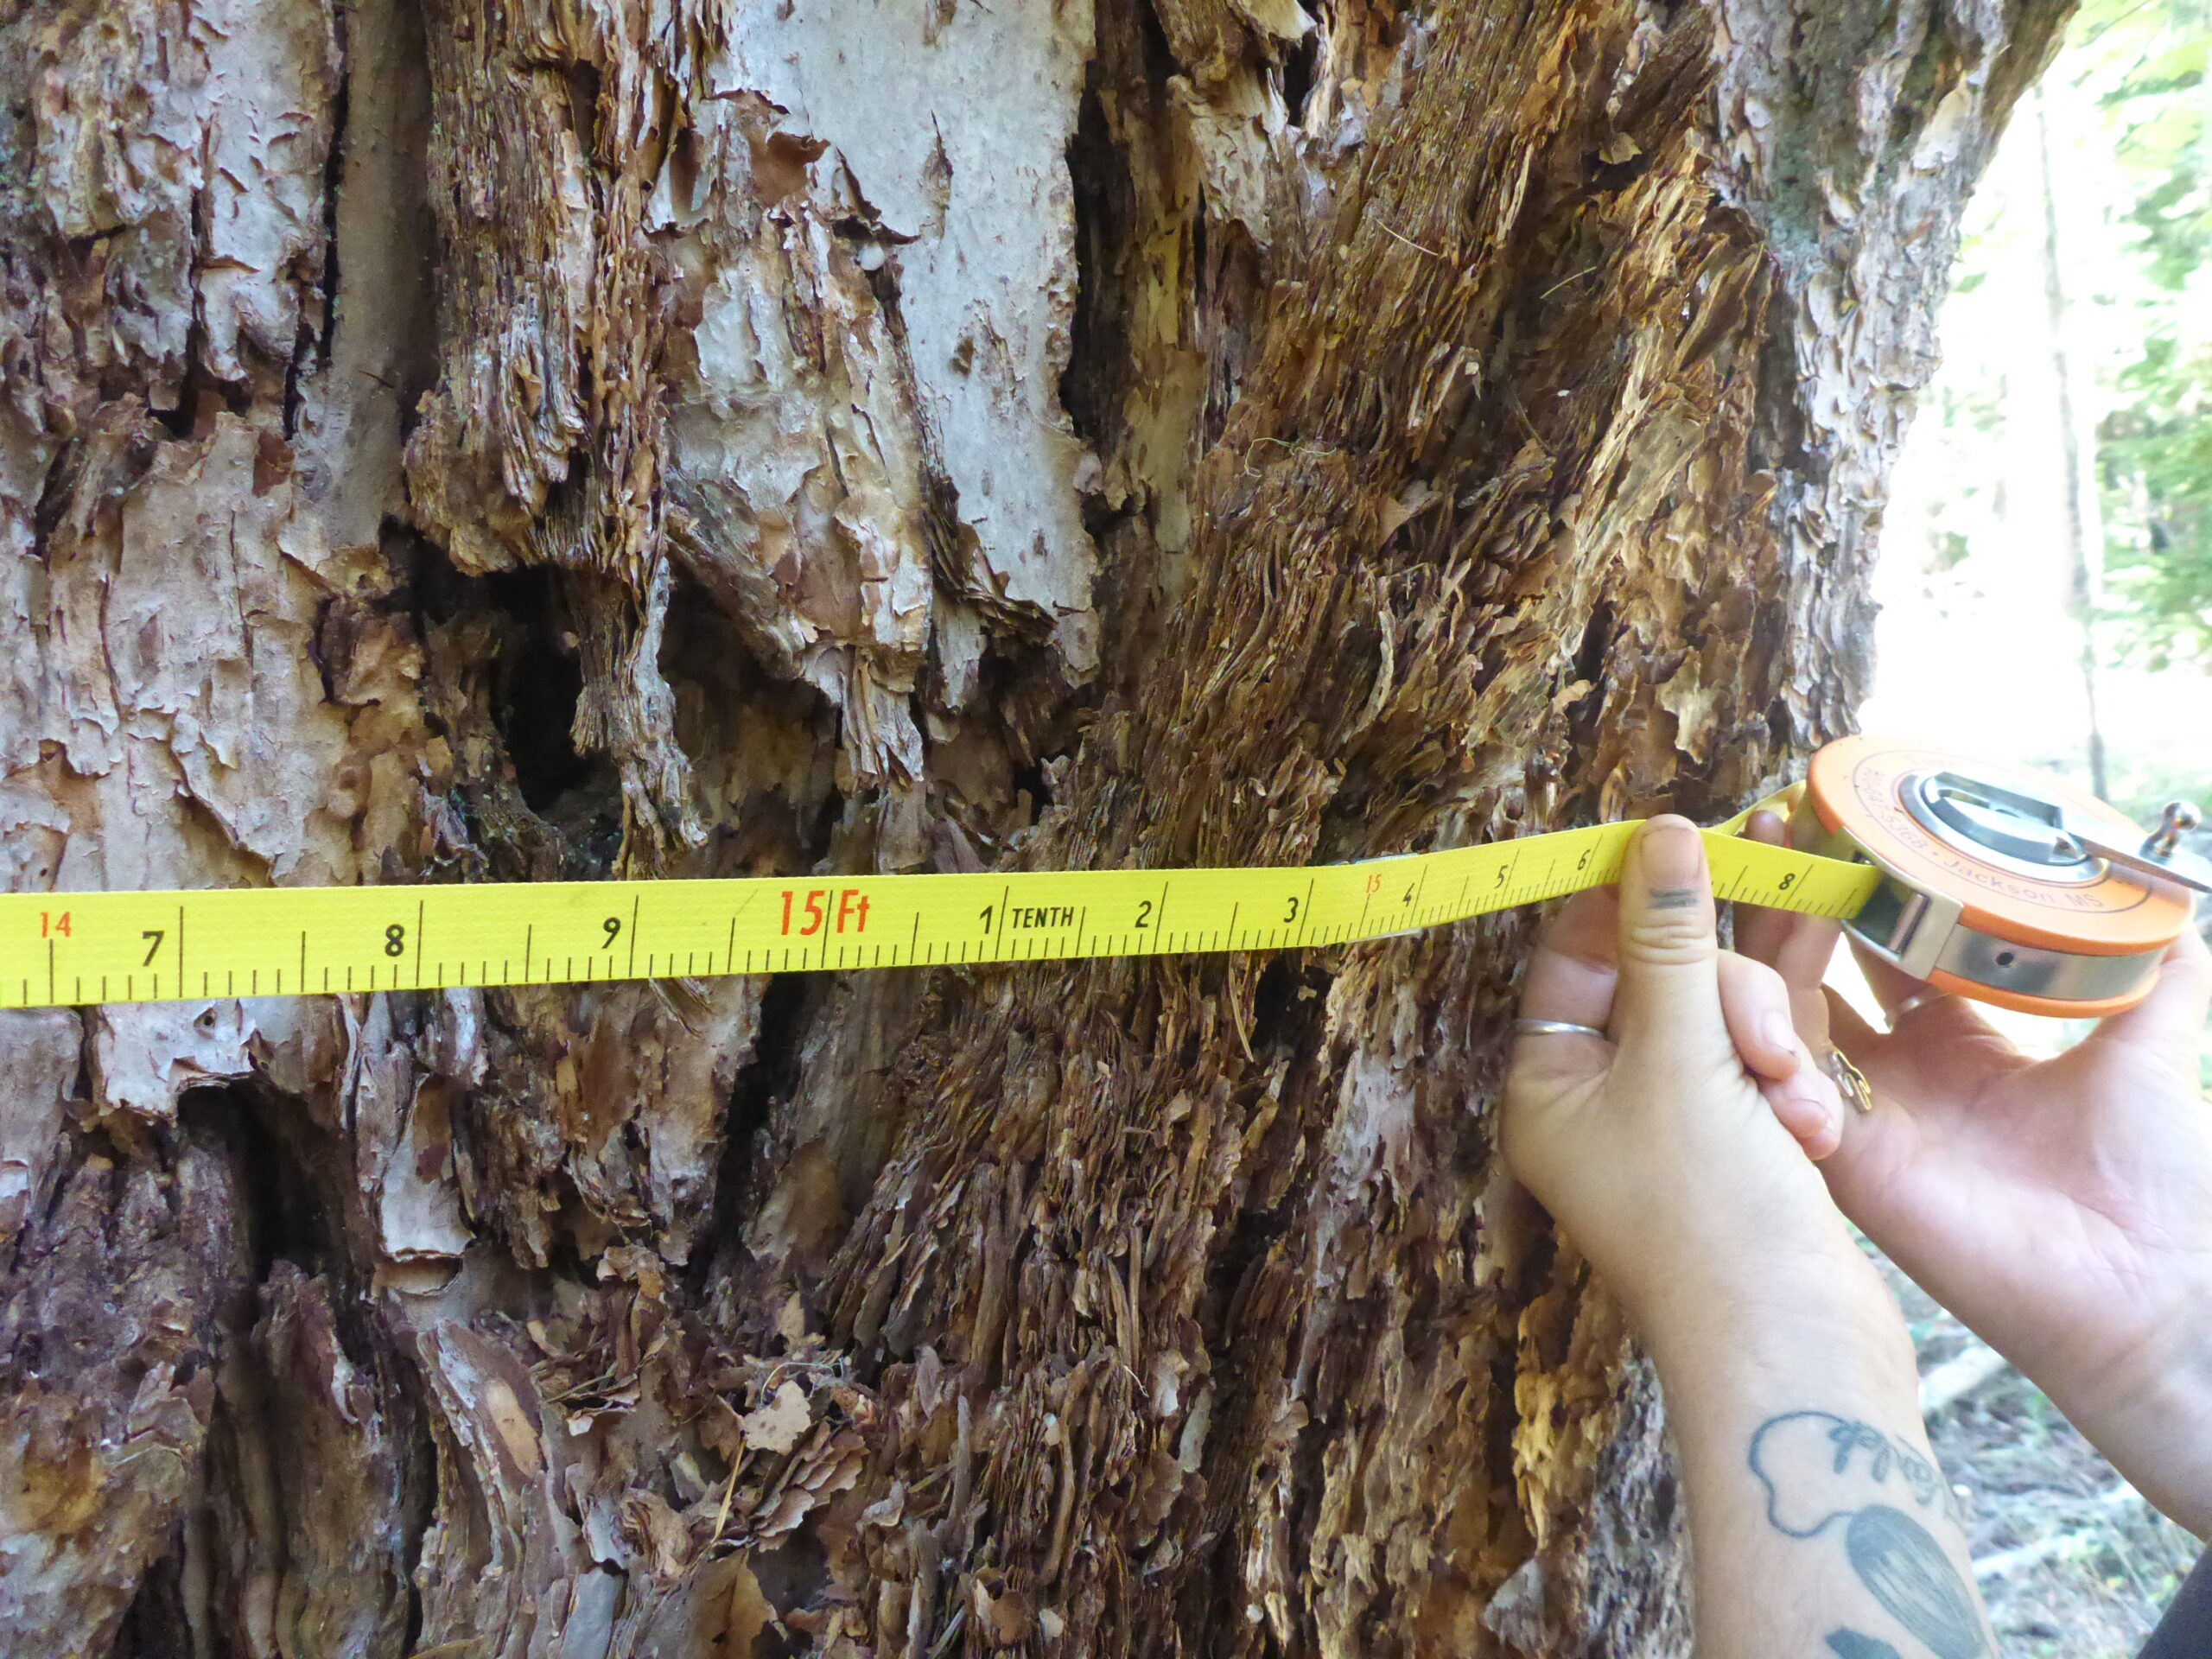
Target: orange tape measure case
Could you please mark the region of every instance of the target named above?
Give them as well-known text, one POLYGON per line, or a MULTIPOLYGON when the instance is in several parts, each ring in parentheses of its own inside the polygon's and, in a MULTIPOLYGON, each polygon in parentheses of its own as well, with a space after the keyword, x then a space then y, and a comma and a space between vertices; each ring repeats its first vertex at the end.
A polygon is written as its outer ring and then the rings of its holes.
POLYGON ((2177 803, 2149 836, 2119 810, 2041 774, 1961 761, 1922 745, 1856 735, 1831 743, 1815 755, 1792 823, 1792 843, 1811 852, 1878 866, 1886 879, 1847 928, 1878 957, 1947 991, 2019 1011, 2062 1017, 2093 1017, 2120 1011, 2143 999, 2156 981, 2160 957, 2192 920, 2194 893, 2212 890, 2212 864, 2178 846, 2180 832, 2196 822, 2194 810, 2177 803))

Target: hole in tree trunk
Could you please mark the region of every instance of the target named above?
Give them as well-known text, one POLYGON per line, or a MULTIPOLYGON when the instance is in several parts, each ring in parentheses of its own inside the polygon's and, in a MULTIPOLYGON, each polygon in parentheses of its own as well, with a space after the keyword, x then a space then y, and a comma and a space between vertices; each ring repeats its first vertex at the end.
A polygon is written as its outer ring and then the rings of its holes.
POLYGON ((725 1117, 721 1160, 715 1185, 714 1216, 693 1257, 695 1279, 698 1288, 715 1280, 727 1280, 735 1266, 745 1218, 757 1197, 751 1190, 760 1138, 779 1102, 788 1099, 798 1085, 807 1021, 806 975, 780 975, 771 981, 762 996, 752 1056, 734 1079, 725 1117))
MULTIPOLYGON (((181 1128, 219 1145, 237 1172, 254 1279, 263 1281, 278 1260, 290 1261, 312 1274, 336 1267, 342 1259, 324 1197, 325 1184, 314 1179, 315 1155, 303 1137, 320 1134, 308 1128, 302 1104, 277 1099, 251 1084, 225 1084, 190 1090, 179 1099, 178 1116, 181 1128)), ((332 1166, 341 1173, 351 1167, 341 1160, 332 1166)), ((331 1155, 343 1160, 334 1145, 331 1155)))
POLYGON ((1318 58, 1322 26, 1317 23, 1286 54, 1281 70, 1282 92, 1291 125, 1302 125, 1305 109, 1311 93, 1318 58))

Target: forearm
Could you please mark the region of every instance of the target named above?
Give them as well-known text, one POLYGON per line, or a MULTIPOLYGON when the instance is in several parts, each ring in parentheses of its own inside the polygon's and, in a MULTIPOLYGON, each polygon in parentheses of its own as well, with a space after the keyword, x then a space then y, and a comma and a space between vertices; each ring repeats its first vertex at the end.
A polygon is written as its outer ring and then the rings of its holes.
POLYGON ((1893 1301, 1862 1260, 1853 1260, 1791 1295, 1765 1288, 1732 1305, 1678 1309, 1654 1319, 1647 1338, 1657 1363, 1681 1464, 1690 1525, 1700 1659, 1770 1659, 1777 1655, 1817 1656, 1819 1659, 1891 1659, 1931 1651, 1940 1659, 1963 1659, 1993 1652, 1949 1489, 1929 1450, 1916 1408, 1917 1380, 1910 1342, 1893 1301))
POLYGON ((2190 1317, 2166 1321, 2156 1341, 2089 1376, 2045 1375, 2031 1358, 2021 1368, 2047 1392, 2068 1418, 2130 1484, 2165 1515, 2205 1540, 2212 1541, 2212 1319, 2192 1309, 2190 1317))

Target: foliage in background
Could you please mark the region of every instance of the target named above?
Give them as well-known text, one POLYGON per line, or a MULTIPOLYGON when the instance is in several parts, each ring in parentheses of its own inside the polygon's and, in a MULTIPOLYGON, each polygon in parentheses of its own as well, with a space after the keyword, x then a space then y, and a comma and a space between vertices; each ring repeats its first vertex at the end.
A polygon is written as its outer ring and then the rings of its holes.
MULTIPOLYGON (((2063 353, 2087 476, 2086 552, 2103 551, 2104 594, 2095 629, 2108 798, 2143 823, 2174 798, 2212 798, 2212 168, 2208 161, 2212 0, 2089 0, 1977 195, 1942 323, 1942 362, 1919 404, 1883 547, 1884 634, 1870 729, 1899 731, 1999 760, 2036 766, 2088 788, 2078 615, 2068 616, 2060 526, 2058 364, 2044 264, 2055 261, 2063 299, 2063 353)), ((2123 1659, 2136 1653, 2200 1546, 2141 1500, 2029 1382, 2006 1369, 1929 1420, 1930 1440, 1966 1507, 1979 1579, 2004 1652, 2016 1659, 2123 1659)), ((1959 1356, 1973 1341, 1959 1323, 1895 1274, 1924 1373, 1959 1356)), ((2085 1037, 2089 1022, 2040 1020, 1993 1014, 2011 1040, 2043 1054, 2085 1037)), ((2212 1095, 2212 1035, 2202 1081, 2212 1095)))
POLYGON ((2148 284, 2139 356, 2115 376, 2115 401, 2098 429, 2097 456, 2107 536, 2107 595, 2121 647, 2147 651, 2154 667, 2182 656, 2212 667, 2212 15, 2206 0, 2101 0, 2083 11, 2069 53, 2079 77, 2099 86, 2098 105, 2111 126, 2117 158, 2138 187, 2123 215, 2133 230, 2131 249, 2148 284))

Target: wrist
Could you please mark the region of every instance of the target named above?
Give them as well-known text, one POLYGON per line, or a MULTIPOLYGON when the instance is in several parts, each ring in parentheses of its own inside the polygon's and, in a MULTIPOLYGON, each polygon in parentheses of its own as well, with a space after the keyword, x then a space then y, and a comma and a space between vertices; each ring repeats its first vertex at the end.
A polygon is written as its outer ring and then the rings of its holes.
POLYGON ((2164 1513, 2202 1538, 2212 1539, 2212 1286, 2197 1297, 2188 1299, 2145 1339, 2121 1356, 2108 1356, 2094 1370, 2059 1369, 2023 1363, 2021 1368, 2125 1478, 2164 1513))
POLYGON ((1916 1361, 1898 1304, 1871 1262, 1847 1236, 1835 1247, 1788 1255, 1762 1254, 1735 1262, 1710 1262, 1699 1271, 1670 1276, 1624 1302, 1635 1329, 1660 1367, 1738 1363, 1751 1367, 1817 1351, 1864 1355, 1911 1373, 1916 1361))
POLYGON ((1699 1341, 1717 1326, 1725 1331, 1749 1319, 1756 1329, 1797 1318, 1842 1314, 1860 1305, 1895 1311, 1895 1302, 1843 1217, 1806 1164, 1810 1192, 1783 1191, 1778 1202, 1758 1206, 1749 1217, 1717 1204, 1669 1215, 1611 1242, 1604 1259, 1592 1261, 1649 1347, 1679 1330, 1699 1341))
POLYGON ((1669 1397, 1670 1415, 1680 1421, 1709 1408, 1726 1412, 1739 1401, 1764 1400, 1781 1382, 1813 1376, 1851 1397, 1882 1398, 1909 1420, 1917 1422, 1917 1368, 1910 1336, 1895 1299, 1869 1262, 1853 1248, 1847 1256, 1751 1279, 1702 1282, 1630 1311, 1669 1397))

